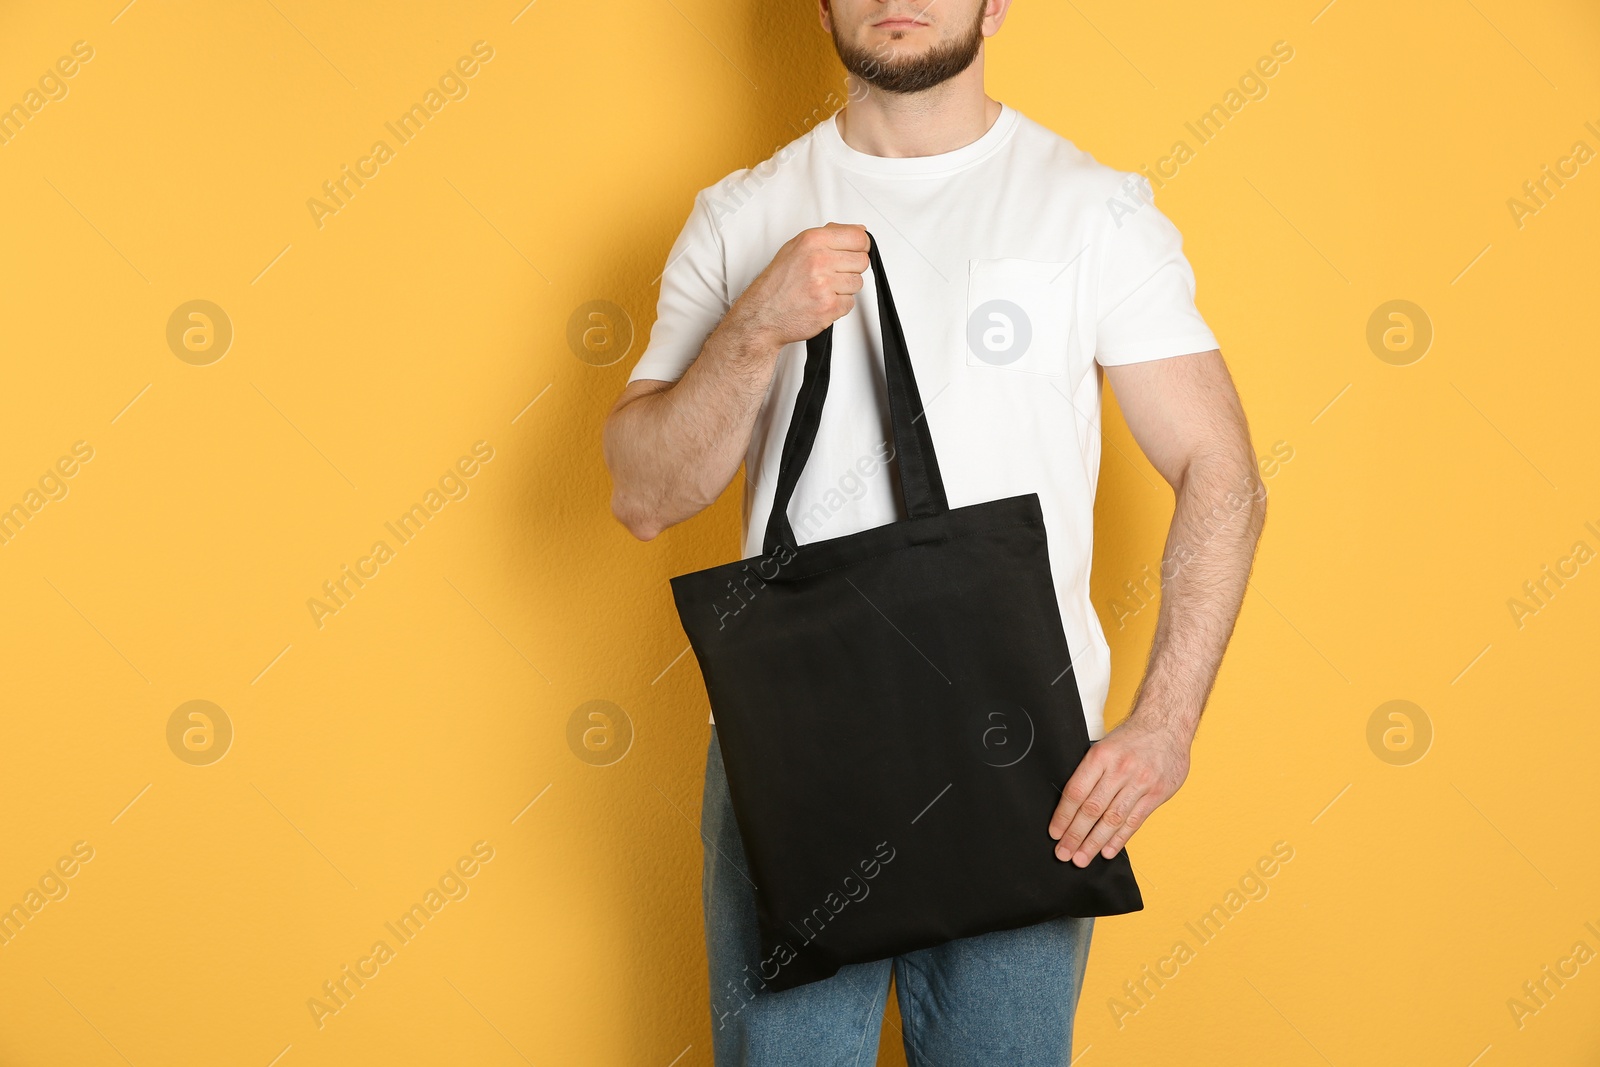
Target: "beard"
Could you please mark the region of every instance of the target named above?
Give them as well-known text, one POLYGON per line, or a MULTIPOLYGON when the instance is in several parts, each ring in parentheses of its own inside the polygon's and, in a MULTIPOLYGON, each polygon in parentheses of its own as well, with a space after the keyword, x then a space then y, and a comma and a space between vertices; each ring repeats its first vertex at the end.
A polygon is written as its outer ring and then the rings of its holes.
POLYGON ((977 57, 983 41, 982 27, 985 4, 978 2, 976 17, 964 34, 953 40, 938 43, 920 55, 901 57, 878 56, 864 48, 842 41, 836 20, 833 26, 832 35, 836 50, 847 71, 884 92, 899 94, 912 94, 930 89, 965 71, 977 57))

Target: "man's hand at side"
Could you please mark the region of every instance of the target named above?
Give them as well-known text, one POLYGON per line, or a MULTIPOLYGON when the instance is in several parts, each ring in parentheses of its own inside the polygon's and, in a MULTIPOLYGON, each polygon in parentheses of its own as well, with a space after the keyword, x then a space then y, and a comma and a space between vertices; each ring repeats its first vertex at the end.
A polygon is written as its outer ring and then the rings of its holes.
POLYGON ((1155 808, 1175 794, 1188 775, 1190 739, 1181 731, 1130 717, 1093 745, 1069 781, 1048 830, 1057 842, 1056 857, 1086 867, 1097 851, 1109 859, 1115 855, 1155 808))
POLYGON ((1161 569, 1161 601, 1148 663, 1128 718, 1093 745, 1066 785, 1048 829, 1059 858, 1087 867, 1097 852, 1108 860, 1185 781, 1190 765, 1190 748, 1240 608, 1265 515, 1266 498, 1242 407, 1219 351, 1211 351, 1107 367, 1106 372, 1136 442, 1175 491, 1175 506, 1161 569))

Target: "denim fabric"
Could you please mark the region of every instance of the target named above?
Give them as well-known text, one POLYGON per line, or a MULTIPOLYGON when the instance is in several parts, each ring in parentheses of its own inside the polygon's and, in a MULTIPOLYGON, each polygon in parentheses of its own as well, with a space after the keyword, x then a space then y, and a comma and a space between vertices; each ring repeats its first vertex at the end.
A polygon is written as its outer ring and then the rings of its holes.
POLYGON ((973 937, 879 961, 848 966, 830 978, 785 991, 758 993, 761 953, 754 892, 729 795, 721 752, 713 725, 707 755, 702 814, 704 907, 715 1067, 868 1067, 875 1063, 891 972, 895 978, 907 1061, 913 1067, 1063 1067, 1071 1061, 1072 1028, 1091 941, 1094 918, 1063 918, 1024 928, 973 937))

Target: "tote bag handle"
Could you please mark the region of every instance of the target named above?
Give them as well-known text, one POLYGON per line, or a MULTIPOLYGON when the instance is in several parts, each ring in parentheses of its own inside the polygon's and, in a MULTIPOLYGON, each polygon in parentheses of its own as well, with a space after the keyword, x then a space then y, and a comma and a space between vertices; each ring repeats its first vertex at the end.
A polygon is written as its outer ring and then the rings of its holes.
MULTIPOLYGON (((902 502, 908 518, 924 518, 948 512, 949 507, 929 426, 924 413, 902 326, 892 297, 877 243, 869 231, 869 266, 875 282, 885 375, 902 502)), ((783 448, 775 494, 764 537, 764 555, 771 555, 781 543, 791 549, 798 548, 787 510, 798 481, 815 443, 828 390, 834 329, 832 323, 807 342, 807 363, 783 448)))

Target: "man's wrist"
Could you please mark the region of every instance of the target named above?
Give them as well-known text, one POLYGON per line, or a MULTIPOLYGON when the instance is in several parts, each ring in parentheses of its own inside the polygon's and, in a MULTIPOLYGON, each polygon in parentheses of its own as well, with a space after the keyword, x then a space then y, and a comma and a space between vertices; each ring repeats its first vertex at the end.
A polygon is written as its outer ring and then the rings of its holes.
POLYGON ((773 312, 774 306, 768 291, 767 278, 763 275, 754 279, 735 300, 723 322, 730 325, 741 340, 764 351, 775 351, 783 347, 783 341, 776 336, 773 312))
POLYGON ((1168 732, 1187 740, 1192 740, 1197 731, 1203 707, 1192 701, 1161 698, 1142 694, 1130 712, 1129 718, 1143 725, 1168 732))
POLYGON ((717 329, 723 336, 732 356, 743 363, 762 363, 774 359, 784 346, 771 327, 766 323, 755 309, 743 304, 736 304, 734 308, 723 320, 717 329))

